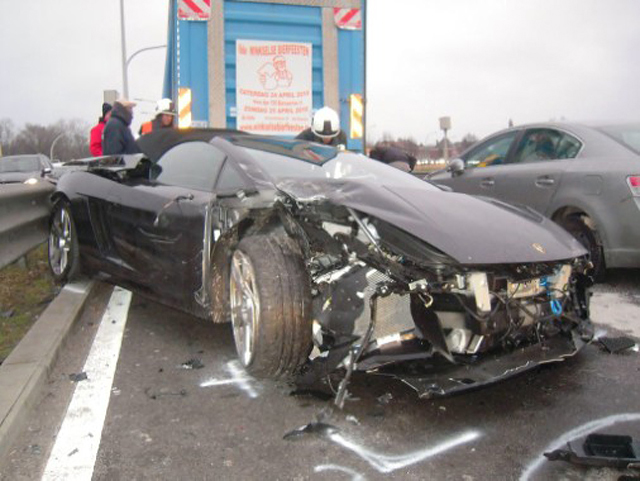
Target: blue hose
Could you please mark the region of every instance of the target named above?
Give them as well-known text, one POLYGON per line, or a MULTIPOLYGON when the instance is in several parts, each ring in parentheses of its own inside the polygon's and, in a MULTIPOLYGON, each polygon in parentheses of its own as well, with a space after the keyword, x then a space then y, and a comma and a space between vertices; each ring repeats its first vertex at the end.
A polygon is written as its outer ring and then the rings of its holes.
MULTIPOLYGON (((559 316, 562 314, 562 305, 558 299, 551 299, 550 304, 551 310, 554 315, 559 316)), ((540 281, 540 285, 546 289, 548 297, 552 298, 551 297, 552 295, 549 289, 548 277, 543 277, 540 281)))

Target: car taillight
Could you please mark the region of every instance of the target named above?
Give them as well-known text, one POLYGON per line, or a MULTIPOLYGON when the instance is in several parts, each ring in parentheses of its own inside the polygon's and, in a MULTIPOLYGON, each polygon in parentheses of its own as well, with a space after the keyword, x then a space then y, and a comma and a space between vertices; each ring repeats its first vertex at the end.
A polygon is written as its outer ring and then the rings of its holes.
POLYGON ((640 176, 630 176, 628 177, 627 178, 627 182, 631 191, 633 196, 640 196, 640 176))

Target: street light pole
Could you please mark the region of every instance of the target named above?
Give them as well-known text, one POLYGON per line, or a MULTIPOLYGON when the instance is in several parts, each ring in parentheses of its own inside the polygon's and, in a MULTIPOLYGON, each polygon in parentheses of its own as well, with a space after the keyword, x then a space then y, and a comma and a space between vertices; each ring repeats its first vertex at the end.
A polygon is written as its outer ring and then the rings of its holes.
POLYGON ((125 78, 128 78, 128 68, 131 61, 139 54, 145 51, 147 51, 157 49, 166 48, 166 45, 160 45, 156 46, 146 47, 136 51, 126 60, 124 68, 125 70, 125 78))
POLYGON ((120 0, 121 33, 122 60, 123 89, 123 93, 124 97, 128 99, 128 88, 127 67, 126 42, 125 31, 124 8, 124 0, 120 0))
POLYGON ((54 147, 58 140, 64 136, 64 133, 60 133, 53 141, 50 150, 50 155, 49 157, 52 163, 54 160, 53 156, 54 148, 54 147))

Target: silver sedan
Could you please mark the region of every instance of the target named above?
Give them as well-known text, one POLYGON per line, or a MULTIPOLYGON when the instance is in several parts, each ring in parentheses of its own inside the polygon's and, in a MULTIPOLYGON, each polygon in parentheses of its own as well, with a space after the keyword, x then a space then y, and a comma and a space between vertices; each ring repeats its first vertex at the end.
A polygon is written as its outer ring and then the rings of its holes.
POLYGON ((460 158, 452 161, 447 171, 431 176, 430 181, 451 187, 455 191, 496 198, 515 204, 523 204, 549 217, 569 231, 588 248, 597 273, 601 273, 605 267, 640 267, 640 124, 607 124, 591 125, 568 123, 542 123, 514 127, 489 136, 465 151, 460 158))

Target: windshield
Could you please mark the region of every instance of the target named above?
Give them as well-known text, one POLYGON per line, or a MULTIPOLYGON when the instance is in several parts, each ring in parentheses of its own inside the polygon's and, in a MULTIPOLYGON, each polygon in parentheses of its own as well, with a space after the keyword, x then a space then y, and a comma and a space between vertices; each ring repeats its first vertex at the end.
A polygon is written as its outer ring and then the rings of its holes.
POLYGON ((600 127, 600 130, 636 153, 640 154, 640 124, 628 124, 626 125, 619 125, 600 127))
POLYGON ((338 150, 334 147, 301 140, 291 140, 268 137, 240 135, 238 136, 231 136, 226 139, 237 146, 267 153, 277 154, 301 161, 318 165, 321 165, 337 155, 338 150))
POLYGON ((0 158, 0 172, 6 173, 7 172, 36 172, 40 170, 40 162, 38 156, 28 156, 24 157, 8 157, 0 158))
POLYGON ((369 158, 363 155, 349 152, 344 152, 320 165, 316 165, 260 150, 244 149, 277 184, 279 180, 294 178, 347 179, 365 181, 381 185, 432 189, 439 190, 436 186, 421 180, 411 174, 369 158))

